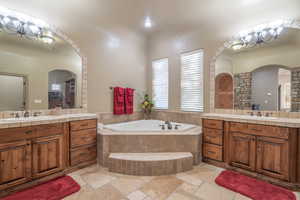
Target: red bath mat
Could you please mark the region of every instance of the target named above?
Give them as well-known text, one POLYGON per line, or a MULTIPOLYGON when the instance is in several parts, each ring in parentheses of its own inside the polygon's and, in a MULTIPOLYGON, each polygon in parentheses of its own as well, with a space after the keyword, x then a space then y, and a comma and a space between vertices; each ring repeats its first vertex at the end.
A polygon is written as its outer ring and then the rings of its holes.
POLYGON ((60 200, 67 196, 80 190, 80 186, 69 176, 65 176, 58 178, 42 184, 16 193, 3 198, 0 199, 2 200, 60 200))
POLYGON ((244 195, 251 198, 255 200, 296 200, 296 198, 294 194, 290 191, 286 189, 270 184, 266 182, 242 175, 236 172, 225 170, 227 171, 223 171, 216 179, 215 182, 219 185, 244 195))

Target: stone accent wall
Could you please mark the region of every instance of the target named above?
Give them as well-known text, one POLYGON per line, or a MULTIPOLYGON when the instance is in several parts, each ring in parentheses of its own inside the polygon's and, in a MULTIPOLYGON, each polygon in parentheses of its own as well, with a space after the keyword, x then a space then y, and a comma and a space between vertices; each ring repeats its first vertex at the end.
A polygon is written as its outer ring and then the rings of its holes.
POLYGON ((298 70, 292 71, 291 86, 291 111, 294 112, 299 112, 300 110, 300 69, 296 69, 298 70))
POLYGON ((248 73, 244 73, 236 74, 234 76, 234 109, 251 109, 251 89, 252 77, 250 72, 246 72, 248 73))

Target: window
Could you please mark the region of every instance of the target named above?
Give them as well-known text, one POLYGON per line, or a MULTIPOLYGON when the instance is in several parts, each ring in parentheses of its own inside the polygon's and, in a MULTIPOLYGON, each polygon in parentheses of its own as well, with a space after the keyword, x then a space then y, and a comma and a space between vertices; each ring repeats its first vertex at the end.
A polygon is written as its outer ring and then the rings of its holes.
POLYGON ((203 51, 201 50, 191 52, 187 53, 181 55, 181 110, 184 111, 191 111, 202 112, 203 110, 203 55, 203 51))
POLYGON ((59 84, 52 84, 51 87, 52 91, 60 91, 61 89, 61 85, 59 84))
POLYGON ((163 59, 157 60, 152 62, 153 77, 152 82, 152 94, 154 103, 154 107, 157 109, 168 109, 168 59, 166 58, 167 59, 163 59))

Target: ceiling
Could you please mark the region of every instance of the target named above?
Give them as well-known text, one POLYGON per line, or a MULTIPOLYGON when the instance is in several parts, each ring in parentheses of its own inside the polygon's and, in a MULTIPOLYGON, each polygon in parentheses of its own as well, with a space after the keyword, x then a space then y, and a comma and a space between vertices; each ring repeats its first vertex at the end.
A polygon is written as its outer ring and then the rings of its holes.
POLYGON ((53 0, 49 1, 35 0, 28 0, 24 1, 16 0, 2 0, 0 5, 38 17, 59 27, 68 29, 70 31, 86 31, 105 26, 120 26, 132 29, 145 34, 151 35, 161 31, 183 31, 195 29, 195 28, 210 31, 217 31, 224 35, 229 35, 238 31, 266 22, 283 18, 289 18, 300 19, 300 0, 53 0), (150 17, 156 25, 147 31, 143 26, 143 22, 146 16, 150 17))

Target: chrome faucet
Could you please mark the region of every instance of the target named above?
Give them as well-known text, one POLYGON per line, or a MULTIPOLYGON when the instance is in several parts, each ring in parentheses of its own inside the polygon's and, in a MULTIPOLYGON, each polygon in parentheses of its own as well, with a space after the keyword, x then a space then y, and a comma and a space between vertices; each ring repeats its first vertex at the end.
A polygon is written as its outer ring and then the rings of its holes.
POLYGON ((259 111, 258 113, 257 111, 257 116, 260 117, 262 117, 262 113, 259 111))
POLYGON ((23 117, 25 117, 26 118, 30 116, 30 113, 27 111, 25 111, 23 115, 23 117))
POLYGON ((172 129, 172 125, 169 121, 165 121, 165 123, 167 126, 170 131, 172 129))

